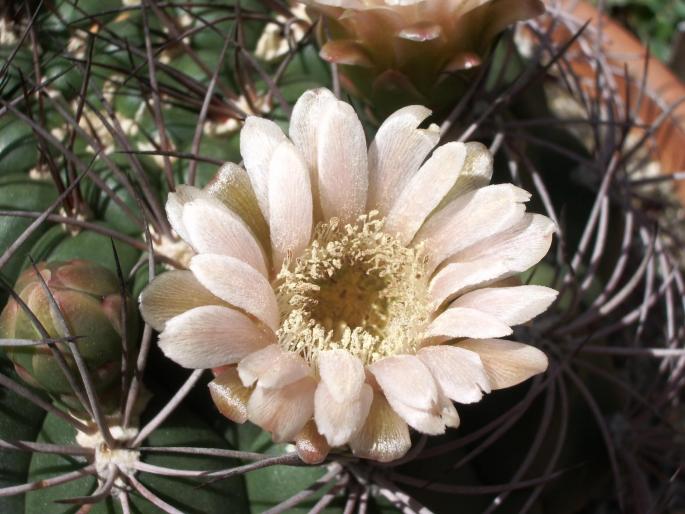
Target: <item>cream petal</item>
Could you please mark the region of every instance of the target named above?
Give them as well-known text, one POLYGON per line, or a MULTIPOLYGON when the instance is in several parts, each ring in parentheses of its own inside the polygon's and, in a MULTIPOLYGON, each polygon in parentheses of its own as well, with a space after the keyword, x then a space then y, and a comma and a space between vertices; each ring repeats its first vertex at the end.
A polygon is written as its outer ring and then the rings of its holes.
POLYGON ((475 338, 490 338, 507 336, 512 333, 511 328, 493 316, 477 309, 457 307, 450 307, 437 317, 429 326, 426 330, 425 337, 446 336, 452 338, 470 337, 475 338))
POLYGON ((248 416, 251 421, 265 430, 272 433, 273 442, 283 442, 293 440, 311 418, 314 411, 314 394, 317 382, 310 376, 281 388, 269 389, 257 387, 251 396, 247 406, 248 416))
POLYGON ((436 404, 438 397, 438 390, 435 382, 428 368, 416 357, 412 355, 397 355, 381 359, 366 367, 373 375, 392 406, 394 398, 412 408, 428 410, 436 404))
POLYGON ((322 211, 325 221, 336 216, 344 222, 353 221, 365 211, 368 186, 367 148, 364 130, 352 106, 344 102, 337 101, 327 106, 319 122, 317 157, 318 185, 322 211))
POLYGON ((490 393, 490 385, 482 363, 477 353, 460 348, 446 345, 424 347, 416 354, 429 369, 444 394, 450 399, 465 404, 477 402, 482 398, 482 393, 490 393))
POLYGON ((251 266, 233 257, 211 254, 203 254, 192 257, 190 264, 190 269, 201 284, 216 296, 254 316, 275 331, 279 324, 279 311, 275 295, 268 280, 251 266))
POLYGON ((507 266, 496 257, 470 262, 457 262, 445 265, 431 280, 429 290, 432 302, 436 309, 444 303, 469 288, 501 278, 508 273, 507 266))
POLYGON ((520 221, 509 229, 489 237, 453 255, 448 261, 453 262, 460 262, 490 260, 497 259, 512 273, 520 273, 528 269, 541 260, 549 250, 556 227, 553 221, 547 217, 539 214, 526 213, 520 221))
POLYGON ((446 422, 452 426, 458 425, 459 419, 456 410, 439 389, 429 369, 418 357, 411 355, 398 355, 382 359, 374 363, 367 368, 373 375, 393 410, 410 426, 423 433, 435 435, 444 433, 446 422))
POLYGON ((463 143, 451 142, 437 148, 431 156, 415 175, 411 177, 392 207, 386 219, 385 226, 385 231, 390 234, 399 234, 400 241, 404 244, 408 244, 412 239, 429 214, 435 209, 458 178, 466 156, 466 148, 463 143))
POLYGON ((319 373, 322 381, 327 387, 336 402, 341 402, 351 401, 357 399, 365 380, 365 371, 362 362, 347 351, 340 349, 322 351, 319 353, 318 362, 319 373))
POLYGON ((372 404, 365 422, 360 431, 350 438, 349 445, 355 456, 366 458, 381 462, 389 462, 403 457, 412 445, 407 425, 392 409, 382 393, 374 391, 372 404))
POLYGON ((183 212, 183 222, 189 233, 191 244, 199 253, 206 253, 224 255, 236 258, 250 265, 264 275, 268 275, 263 250, 244 221, 217 200, 199 200, 186 203, 183 212))
POLYGON ((285 352, 278 344, 272 344, 247 356, 238 363, 237 370, 240 378, 243 384, 247 387, 253 386, 270 368, 273 362, 281 358, 285 352))
POLYGON ((269 223, 271 230, 271 234, 274 270, 278 273, 284 260, 289 253, 297 257, 308 244, 311 237, 313 218, 313 208, 309 174, 305 164, 292 142, 286 141, 278 146, 274 154, 269 167, 269 223))
POLYGON ((268 195, 269 169, 273 156, 278 146, 287 139, 281 128, 272 121, 254 116, 248 116, 240 133, 240 151, 256 197, 265 219, 269 219, 269 204, 268 195))
POLYGON ((338 102, 334 94, 326 88, 318 88, 307 91, 300 96, 293 108, 289 128, 290 138, 299 151, 310 170, 316 170, 317 164, 318 135, 323 112, 330 106, 338 102))
POLYGON ((183 209, 185 204, 191 201, 208 197, 208 195, 202 190, 192 186, 182 185, 178 185, 175 192, 169 193, 165 207, 168 219, 171 226, 180 237, 189 244, 191 244, 189 234, 185 227, 183 220, 183 209))
POLYGON ((332 390, 324 382, 320 382, 315 393, 314 404, 314 417, 319 432, 326 437, 328 444, 333 447, 346 444, 349 440, 362 426, 369 412, 373 397, 373 392, 369 384, 363 384, 357 397, 353 400, 339 402, 335 398, 332 390))
POLYGON ((444 424, 448 427, 454 428, 458 428, 460 424, 460 418, 456 409, 454 405, 445 395, 441 395, 441 398, 439 406, 441 418, 444 424))
POLYGON ((204 189, 210 197, 219 200, 229 209, 236 214, 248 225, 259 241, 263 249, 270 250, 269 228, 256 198, 248 173, 240 166, 230 162, 224 164, 204 189))
POLYGON ((529 193, 511 184, 499 184, 478 189, 459 197, 429 218, 416 235, 415 243, 423 242, 430 251, 429 269, 433 269, 442 261, 453 254, 479 241, 509 228, 520 220, 525 212, 524 203, 531 197, 529 193))
POLYGON ((331 105, 338 101, 334 94, 325 88, 319 88, 312 90, 308 90, 299 97, 293 109, 289 127, 290 138, 300 153, 309 170, 310 176, 310 183, 312 191, 313 208, 315 220, 321 218, 321 207, 319 199, 317 159, 318 142, 320 122, 324 111, 331 105))
POLYGON ((279 388, 299 380, 312 374, 309 366, 300 355, 290 352, 282 352, 279 357, 271 361, 269 368, 262 373, 257 383, 258 387, 267 388, 279 388))
POLYGON ((247 405, 251 392, 249 388, 244 387, 239 378, 236 368, 232 366, 226 369, 207 385, 212 399, 220 413, 232 421, 239 423, 244 423, 247 419, 247 405))
POLYGON ((422 433, 430 435, 437 435, 445 433, 445 422, 442 416, 442 410, 435 407, 430 410, 419 409, 406 405, 396 398, 392 397, 387 400, 398 415, 411 427, 422 433))
MULTIPOLYGON (((525 323, 545 311, 554 301, 559 293, 555 290, 547 287, 535 285, 521 285, 523 286, 482 288, 468 293, 458 298, 452 303, 450 307, 476 309, 491 315, 509 326, 525 323)), ((501 337, 499 336, 486 336, 490 337, 501 337)))
POLYGON ((272 332, 258 328, 250 318, 238 311, 225 307, 208 305, 192 309, 169 320, 159 338, 159 346, 166 356, 184 367, 199 369, 211 368, 233 363, 273 342, 275 337, 272 332))
POLYGON ((547 356, 537 348, 520 343, 504 340, 489 339, 485 340, 466 340, 458 343, 459 347, 478 353, 484 366, 491 386, 493 390, 514 386, 537 374, 544 372, 548 366, 547 356))
POLYGON ((139 297, 141 314, 146 323, 150 324, 156 331, 161 332, 168 320, 190 309, 204 305, 225 305, 225 303, 202 286, 190 271, 186 270, 164 272, 155 278, 143 291, 139 297))
POLYGON ((478 142, 465 142, 466 155, 464 163, 458 178, 444 198, 439 207, 440 208, 447 204, 458 197, 476 189, 484 187, 488 185, 492 177, 494 164, 494 158, 486 146, 478 142))
POLYGON ((439 129, 433 127, 426 129, 416 128, 432 113, 426 107, 414 105, 402 108, 391 115, 382 124, 369 148, 368 160, 369 168, 369 187, 368 208, 378 209, 383 215, 387 214, 409 179, 417 171, 424 160, 439 141, 439 129))
POLYGON ((487 238, 455 254, 446 261, 445 265, 432 279, 430 285, 430 293, 435 305, 439 306, 446 301, 477 286, 483 286, 512 276, 527 270, 541 260, 548 252, 556 225, 544 215, 526 213, 520 222, 506 231, 487 238))

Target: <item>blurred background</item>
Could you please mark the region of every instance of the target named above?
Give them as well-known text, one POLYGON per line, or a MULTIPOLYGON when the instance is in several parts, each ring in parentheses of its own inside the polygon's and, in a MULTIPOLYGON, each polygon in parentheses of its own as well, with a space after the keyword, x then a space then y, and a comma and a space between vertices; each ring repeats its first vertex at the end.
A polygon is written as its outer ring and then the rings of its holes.
POLYGON ((595 5, 605 7, 614 19, 618 20, 644 43, 648 44, 653 54, 663 61, 671 65, 679 74, 681 78, 685 78, 685 0, 613 0, 599 1, 595 0, 595 5))

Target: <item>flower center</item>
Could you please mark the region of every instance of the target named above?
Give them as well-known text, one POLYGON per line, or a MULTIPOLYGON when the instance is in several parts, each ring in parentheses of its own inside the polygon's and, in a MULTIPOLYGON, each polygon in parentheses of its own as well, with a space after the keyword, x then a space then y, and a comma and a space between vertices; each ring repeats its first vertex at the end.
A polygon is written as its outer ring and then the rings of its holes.
POLYGON ((331 349, 346 349, 367 364, 387 356, 404 353, 413 353, 417 350, 421 335, 430 315, 424 250, 420 247, 406 247, 396 238, 383 232, 383 223, 375 211, 359 217, 356 223, 344 225, 336 218, 317 226, 312 243, 299 258, 284 265, 276 280, 276 289, 282 314, 281 325, 278 332, 279 342, 286 350, 299 353, 310 363, 316 363, 318 352, 331 349))

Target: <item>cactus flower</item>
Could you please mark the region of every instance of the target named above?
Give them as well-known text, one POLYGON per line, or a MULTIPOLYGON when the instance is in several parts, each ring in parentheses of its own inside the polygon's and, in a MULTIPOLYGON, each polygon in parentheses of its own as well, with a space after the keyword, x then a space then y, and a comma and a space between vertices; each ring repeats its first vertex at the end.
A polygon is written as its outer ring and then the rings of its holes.
MULTIPOLYGON (((52 293, 66 324, 68 334, 62 329, 60 316, 51 306, 49 297, 40 279, 33 268, 26 269, 15 283, 15 290, 41 323, 51 338, 60 339, 69 335, 78 337, 76 344, 92 376, 96 389, 105 394, 112 384, 118 395, 122 363, 121 293, 118 278, 111 271, 95 263, 84 260, 72 260, 67 262, 38 264, 37 268, 52 293)), ((63 402, 69 407, 78 409, 73 392, 52 353, 46 345, 6 347, 5 352, 14 364, 19 375, 29 384, 43 389, 63 402)), ((0 337, 8 339, 42 339, 41 335, 24 310, 14 299, 10 299, 0 316, 0 337)), ((78 376, 76 365, 65 343, 57 343, 74 375, 78 376)), ((135 311, 128 316, 129 327, 135 327, 135 311)), ((109 399, 101 398, 106 408, 109 399)), ((129 344, 133 344, 133 337, 128 337, 129 344)))
POLYGON ((489 50, 495 37, 505 28, 515 22, 533 17, 545 11, 541 0, 303 0, 309 7, 312 14, 318 13, 321 19, 318 34, 322 44, 321 57, 340 66, 341 82, 351 92, 366 99, 378 112, 418 102, 434 107, 439 107, 452 100, 463 90, 464 77, 455 74, 480 64, 489 50))
POLYGON ((331 447, 347 446, 358 456, 386 462, 403 456, 410 446, 409 427, 426 434, 439 434, 460 424, 454 403, 472 403, 493 390, 513 386, 546 369, 546 354, 531 346, 499 338, 512 335, 512 326, 525 323, 548 308, 558 293, 544 286, 514 285, 511 278, 537 263, 548 251, 554 229, 551 219, 524 211, 528 193, 510 184, 489 185, 493 158, 482 144, 453 142, 438 146, 437 128, 418 128, 431 112, 420 106, 408 106, 387 118, 368 149, 364 131, 354 109, 325 89, 307 91, 294 106, 288 138, 273 121, 248 117, 240 135, 245 168, 228 163, 207 190, 181 186, 168 198, 167 211, 172 227, 196 252, 187 270, 166 272, 155 279, 140 296, 144 319, 160 332, 159 345, 167 356, 186 368, 213 368, 217 376, 209 388, 221 413, 238 422, 249 420, 271 433, 275 441, 296 441, 301 457, 311 463, 323 458, 331 447))

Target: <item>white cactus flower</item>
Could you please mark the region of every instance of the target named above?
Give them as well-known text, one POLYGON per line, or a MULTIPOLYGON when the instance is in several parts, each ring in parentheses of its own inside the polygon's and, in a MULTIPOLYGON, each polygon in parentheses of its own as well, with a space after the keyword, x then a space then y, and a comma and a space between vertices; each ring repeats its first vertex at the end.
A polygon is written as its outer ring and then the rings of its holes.
POLYGON ((493 390, 513 386, 547 369, 547 356, 535 347, 502 339, 512 334, 512 326, 527 322, 550 307, 558 292, 542 286, 512 284, 511 278, 535 265, 549 250, 555 225, 545 216, 524 212, 529 193, 511 184, 489 185, 493 161, 482 144, 451 142, 440 146, 437 127, 417 128, 431 113, 422 106, 409 106, 394 113, 382 124, 368 150, 364 130, 353 108, 324 88, 306 92, 294 107, 288 137, 273 121, 248 117, 240 135, 244 166, 225 164, 215 181, 203 190, 182 185, 168 198, 167 211, 172 227, 196 251, 187 271, 164 272, 141 295, 141 310, 147 322, 160 332, 159 346, 170 359, 187 368, 213 368, 218 376, 209 388, 220 411, 237 422, 251 421, 271 433, 275 441, 296 441, 305 461, 320 461, 331 447, 347 446, 358 456, 386 462, 402 457, 410 447, 409 427, 426 434, 440 434, 460 423, 454 403, 474 403, 493 390))

